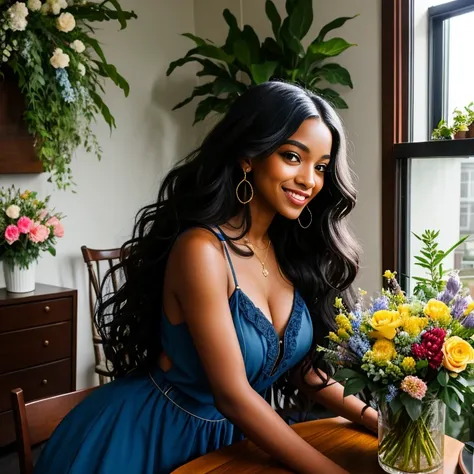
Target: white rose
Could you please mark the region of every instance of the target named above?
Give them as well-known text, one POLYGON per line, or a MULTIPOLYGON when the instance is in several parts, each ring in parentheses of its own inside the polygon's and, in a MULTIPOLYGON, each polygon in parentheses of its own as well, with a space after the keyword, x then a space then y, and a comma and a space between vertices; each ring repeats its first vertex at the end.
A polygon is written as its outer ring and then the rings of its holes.
POLYGON ((53 67, 57 69, 60 68, 65 68, 69 66, 69 63, 70 59, 68 55, 64 53, 62 49, 60 48, 56 48, 53 55, 50 59, 50 63, 53 67))
POLYGON ((20 213, 20 207, 16 205, 10 205, 6 210, 6 214, 9 218, 13 219, 17 219, 19 217, 20 213))
POLYGON ((85 64, 79 63, 78 62, 77 66, 78 71, 82 77, 83 76, 86 74, 86 69, 84 65, 85 64))
POLYGON ((60 13, 61 9, 64 9, 68 7, 67 1, 65 0, 47 0, 50 10, 54 15, 58 15, 60 13))
POLYGON ((78 53, 80 53, 84 52, 86 48, 84 44, 81 40, 74 40, 70 45, 71 49, 72 49, 78 53))
POLYGON ((70 13, 63 13, 57 18, 56 22, 56 26, 58 30, 66 33, 71 31, 75 28, 76 24, 74 16, 70 13))
POLYGON ((40 12, 45 15, 49 13, 50 11, 50 5, 46 3, 41 6, 40 12))
POLYGON ((32 11, 38 11, 41 9, 42 5, 40 0, 28 0, 27 5, 28 9, 32 11))
POLYGON ((26 17, 27 17, 29 13, 27 8, 25 4, 21 2, 17 2, 11 6, 7 11, 7 16, 9 19, 9 24, 10 28, 14 31, 22 31, 26 29, 27 23, 26 17))

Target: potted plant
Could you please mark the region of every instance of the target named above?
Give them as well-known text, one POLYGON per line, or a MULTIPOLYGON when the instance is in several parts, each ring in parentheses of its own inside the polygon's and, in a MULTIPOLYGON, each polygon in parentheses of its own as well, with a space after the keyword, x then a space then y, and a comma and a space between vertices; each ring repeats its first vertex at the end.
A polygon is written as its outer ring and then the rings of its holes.
POLYGON ((447 140, 452 139, 453 135, 453 128, 449 127, 445 120, 442 119, 438 124, 437 128, 434 129, 432 133, 432 139, 435 140, 447 140))
POLYGON ((48 196, 43 200, 38 199, 36 192, 26 191, 22 192, 13 186, 7 189, 1 188, 0 193, 0 258, 3 262, 3 267, 7 291, 21 293, 35 291, 35 272, 36 264, 41 252, 47 251, 54 256, 56 255, 55 245, 57 238, 63 238, 64 230, 62 223, 63 216, 59 213, 55 212, 48 207, 50 197, 48 196))
POLYGON ((454 116, 453 121, 453 133, 455 139, 462 139, 466 138, 467 133, 469 130, 468 126, 469 122, 468 116, 458 109, 455 109, 453 113, 454 116))
POLYGON ((468 119, 467 122, 469 129, 468 128, 467 138, 474 138, 474 102, 472 102, 466 106, 465 107, 466 114, 468 119))
POLYGON ((118 21, 122 29, 127 26, 127 21, 136 17, 134 12, 124 11, 117 0, 105 0, 100 2, 76 0, 30 0, 26 1, 0 0, 0 77, 6 74, 13 73, 27 103, 24 118, 30 133, 34 136, 36 153, 46 172, 50 173, 50 181, 54 181, 58 187, 64 189, 73 183, 70 165, 76 149, 80 146, 93 153, 100 159, 101 150, 92 128, 92 124, 97 114, 101 114, 111 129, 115 127, 115 119, 101 97, 104 91, 102 83, 103 78, 109 78, 128 96, 130 86, 113 65, 108 62, 98 41, 94 37, 93 22, 118 21))
POLYGON ((189 97, 175 106, 173 110, 183 107, 197 97, 206 97, 197 104, 194 123, 202 120, 211 112, 223 113, 234 99, 249 87, 276 78, 300 83, 325 98, 337 108, 347 108, 347 104, 336 90, 329 86, 336 84, 353 88, 352 80, 348 70, 336 63, 329 60, 355 45, 339 37, 327 39, 328 33, 340 27, 356 16, 337 18, 322 28, 316 38, 311 40, 306 48, 301 44, 313 22, 313 0, 298 0, 286 1, 286 18, 282 19, 275 5, 271 0, 267 0, 265 4, 266 15, 272 25, 273 37, 267 37, 262 42, 252 27, 247 25, 240 29, 236 19, 228 9, 224 10, 223 15, 229 29, 225 44, 220 46, 190 33, 182 35, 194 41, 195 45, 185 56, 172 62, 167 71, 168 76, 178 67, 191 62, 196 62, 203 67, 197 74, 200 78, 206 76, 211 78, 210 82, 195 87, 189 97))

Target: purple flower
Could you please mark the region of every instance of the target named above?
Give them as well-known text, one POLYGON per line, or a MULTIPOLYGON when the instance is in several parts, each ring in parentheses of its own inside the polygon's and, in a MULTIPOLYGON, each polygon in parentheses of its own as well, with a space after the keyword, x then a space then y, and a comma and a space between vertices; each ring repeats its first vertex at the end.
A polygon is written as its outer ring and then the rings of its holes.
POLYGON ((366 336, 362 334, 355 334, 349 338, 348 344, 349 348, 358 356, 362 358, 371 348, 370 343, 366 336))
POLYGON ((458 319, 462 317, 468 305, 468 302, 466 298, 462 297, 456 297, 456 298, 451 309, 451 313, 454 318, 458 319))
POLYGON ((382 296, 375 299, 371 308, 371 312, 374 313, 377 311, 383 310, 387 310, 389 307, 389 301, 387 297, 386 296, 382 296))
POLYGON ((389 403, 398 395, 399 391, 394 385, 390 384, 387 388, 388 388, 388 392, 386 396, 386 402, 389 403))
POLYGON ((447 291, 454 296, 453 297, 457 294, 462 287, 462 285, 459 276, 456 274, 452 274, 448 279, 446 285, 446 291, 447 291))
POLYGON ((471 313, 462 321, 462 325, 465 327, 469 329, 474 329, 474 315, 471 313))
POLYGON ((437 295, 436 299, 446 304, 450 304, 448 303, 454 298, 454 294, 451 294, 448 290, 444 290, 437 295))

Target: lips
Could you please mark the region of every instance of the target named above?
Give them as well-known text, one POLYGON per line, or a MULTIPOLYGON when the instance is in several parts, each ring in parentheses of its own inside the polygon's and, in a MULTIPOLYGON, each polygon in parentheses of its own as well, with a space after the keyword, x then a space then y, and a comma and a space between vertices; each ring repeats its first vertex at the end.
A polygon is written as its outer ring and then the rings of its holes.
POLYGON ((309 195, 293 190, 291 190, 283 188, 285 194, 290 201, 291 202, 296 205, 301 206, 305 205, 305 204, 309 197, 309 195))

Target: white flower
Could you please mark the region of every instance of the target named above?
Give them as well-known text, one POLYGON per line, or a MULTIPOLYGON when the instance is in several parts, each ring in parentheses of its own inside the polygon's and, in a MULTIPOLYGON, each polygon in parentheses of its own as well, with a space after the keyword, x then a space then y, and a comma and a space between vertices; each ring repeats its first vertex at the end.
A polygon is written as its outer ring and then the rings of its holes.
POLYGON ((70 59, 68 55, 64 53, 62 49, 60 48, 56 48, 53 55, 50 59, 50 63, 53 67, 57 69, 60 68, 65 68, 69 66, 69 63, 70 59))
POLYGON ((84 52, 86 48, 84 44, 81 40, 74 40, 70 45, 71 49, 72 49, 78 53, 80 53, 84 52))
POLYGON ((66 33, 71 31, 75 28, 76 24, 74 16, 70 13, 63 13, 57 18, 56 22, 56 26, 58 30, 66 33))
POLYGON ((41 9, 42 5, 40 0, 28 0, 27 5, 28 9, 32 11, 38 11, 41 9))
POLYGON ((22 31, 26 29, 27 23, 26 17, 27 17, 29 13, 26 5, 22 2, 17 2, 11 6, 7 11, 7 16, 9 19, 9 24, 10 28, 14 31, 22 31))
POLYGON ((82 77, 83 76, 86 74, 86 69, 84 65, 85 64, 79 63, 78 62, 77 66, 78 71, 82 77))
POLYGON ((6 214, 9 218, 13 219, 17 219, 19 217, 20 213, 20 207, 16 205, 10 205, 6 210, 6 214))
POLYGON ((48 6, 49 4, 49 9, 54 15, 58 15, 60 13, 61 9, 64 9, 68 7, 67 1, 65 0, 47 0, 48 6))
POLYGON ((50 5, 46 3, 41 6, 40 12, 45 15, 49 13, 50 11, 50 5))

